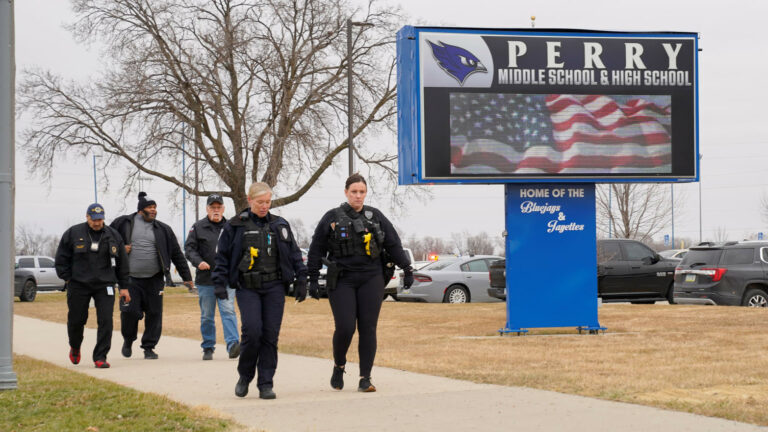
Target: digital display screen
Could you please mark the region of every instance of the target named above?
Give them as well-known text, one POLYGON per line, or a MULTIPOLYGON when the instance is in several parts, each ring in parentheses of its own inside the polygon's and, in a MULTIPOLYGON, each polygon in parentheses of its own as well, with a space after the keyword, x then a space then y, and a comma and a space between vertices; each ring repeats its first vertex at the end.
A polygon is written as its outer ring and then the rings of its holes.
POLYGON ((484 182, 493 183, 537 181, 594 182, 628 181, 649 182, 697 180, 698 172, 697 34, 689 33, 636 33, 530 30, 505 30, 404 27, 398 35, 398 124, 399 178, 400 184, 484 182))
POLYGON ((546 174, 671 173, 671 134, 672 112, 670 95, 601 95, 470 93, 453 92, 450 96, 450 158, 451 174, 546 174))

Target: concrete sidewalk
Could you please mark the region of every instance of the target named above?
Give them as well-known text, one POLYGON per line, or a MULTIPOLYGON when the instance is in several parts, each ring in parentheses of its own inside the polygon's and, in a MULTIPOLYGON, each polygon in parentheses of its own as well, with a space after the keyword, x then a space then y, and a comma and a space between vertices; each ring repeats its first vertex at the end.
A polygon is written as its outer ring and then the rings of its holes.
POLYGON ((639 431, 768 431, 768 428, 672 411, 524 388, 477 384, 374 366, 373 381, 379 390, 375 393, 357 393, 357 365, 349 363, 343 392, 330 390, 329 381, 332 364, 331 360, 281 354, 275 381, 276 400, 268 401, 260 400, 254 382, 248 397, 241 399, 233 394, 237 379, 236 360, 228 360, 224 346, 219 345, 213 361, 201 361, 200 341, 163 336, 156 350, 160 360, 144 360, 142 351, 134 343, 134 356, 127 360, 120 355, 122 336, 115 331, 109 360, 112 369, 94 369, 91 354, 96 337, 95 330, 86 329, 81 365, 72 365, 68 359, 68 346, 65 325, 18 316, 14 317, 14 352, 52 363, 56 365, 147 392, 157 393, 191 406, 206 405, 231 417, 243 425, 272 432, 293 431, 458 431, 639 431))

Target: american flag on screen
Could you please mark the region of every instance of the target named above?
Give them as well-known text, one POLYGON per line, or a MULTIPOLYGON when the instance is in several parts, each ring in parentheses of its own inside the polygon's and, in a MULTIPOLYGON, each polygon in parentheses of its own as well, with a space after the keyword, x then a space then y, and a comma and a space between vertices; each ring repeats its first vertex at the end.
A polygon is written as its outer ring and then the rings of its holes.
POLYGON ((548 95, 469 93, 451 93, 450 98, 451 170, 453 174, 501 174, 642 173, 671 173, 671 97, 663 95, 644 96, 632 95, 575 95, 553 94, 548 95))

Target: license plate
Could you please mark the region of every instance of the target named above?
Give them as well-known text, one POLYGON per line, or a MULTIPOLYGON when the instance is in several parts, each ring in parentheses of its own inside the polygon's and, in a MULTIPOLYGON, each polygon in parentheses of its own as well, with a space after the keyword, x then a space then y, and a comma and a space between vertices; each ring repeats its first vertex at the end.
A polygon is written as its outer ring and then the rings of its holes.
POLYGON ((696 275, 694 274, 687 274, 685 278, 685 282, 695 282, 696 280, 696 275))

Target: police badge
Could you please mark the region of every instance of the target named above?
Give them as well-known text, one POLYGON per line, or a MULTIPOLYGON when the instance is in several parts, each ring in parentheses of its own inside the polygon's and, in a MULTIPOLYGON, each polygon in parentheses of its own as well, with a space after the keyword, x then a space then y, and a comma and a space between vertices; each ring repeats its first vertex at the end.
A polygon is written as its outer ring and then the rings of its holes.
POLYGON ((373 216, 373 212, 370 210, 366 210, 364 213, 365 217, 370 220, 373 216))

